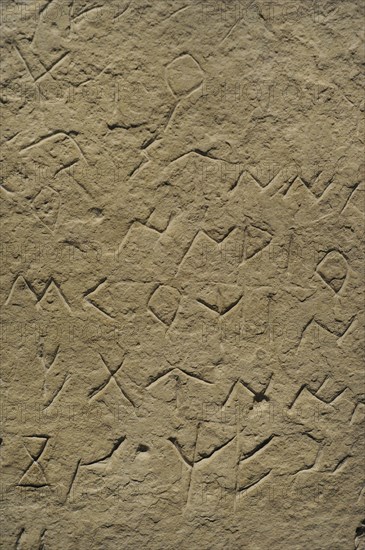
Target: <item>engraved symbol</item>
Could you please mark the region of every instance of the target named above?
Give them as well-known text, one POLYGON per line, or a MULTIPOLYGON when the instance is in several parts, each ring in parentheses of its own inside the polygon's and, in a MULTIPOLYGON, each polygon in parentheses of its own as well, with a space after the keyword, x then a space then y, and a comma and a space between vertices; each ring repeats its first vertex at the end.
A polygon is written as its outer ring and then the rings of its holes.
POLYGON ((107 279, 108 278, 104 277, 94 285, 83 293, 83 296, 87 303, 92 306, 97 310, 104 316, 110 319, 114 319, 114 316, 110 314, 107 310, 103 305, 98 302, 102 301, 98 298, 98 292, 104 290, 106 285, 107 279))
POLYGON ((203 81, 203 74, 199 64, 190 54, 184 54, 171 62, 167 69, 167 82, 172 92, 177 96, 189 94, 190 93, 201 85, 203 81))
POLYGON ((103 364, 108 372, 108 376, 100 385, 96 387, 91 389, 89 393, 89 398, 91 399, 95 397, 112 382, 117 386, 121 393, 124 398, 134 407, 136 406, 135 404, 128 394, 122 386, 120 382, 116 376, 124 363, 124 358, 122 361, 116 368, 110 368, 101 354, 99 354, 103 364))
POLYGON ((12 286, 7 299, 4 305, 10 305, 21 306, 30 305, 38 307, 50 312, 60 311, 64 309, 69 313, 71 309, 66 297, 63 293, 59 284, 51 277, 46 284, 41 294, 37 293, 36 292, 31 285, 22 275, 18 275, 12 286))
POLYGON ((348 269, 347 261, 341 253, 336 250, 328 252, 319 264, 316 269, 317 272, 328 286, 336 293, 340 291, 345 281, 347 275, 348 269))
POLYGON ((59 194, 50 187, 48 186, 44 188, 37 194, 32 203, 33 207, 38 218, 46 225, 51 228, 55 226, 58 217, 60 206, 60 199, 59 194))
POLYGON ((39 305, 44 309, 51 312, 60 311, 64 309, 69 313, 71 310, 70 306, 66 298, 61 289, 60 285, 51 277, 46 285, 42 295, 39 301, 39 305))
POLYGON ((241 289, 233 285, 223 285, 217 285, 217 286, 203 295, 197 298, 197 302, 221 316, 225 315, 239 304, 243 295, 241 289))
POLYGON ((39 460, 44 452, 49 438, 49 436, 39 435, 27 436, 24 446, 32 461, 31 463, 24 473, 18 485, 20 486, 38 488, 48 486, 48 482, 42 467, 39 463, 39 460))
POLYGON ((245 231, 244 252, 244 259, 249 259, 261 251, 270 244, 272 237, 268 231, 259 228, 251 224, 247 227, 245 231))
POLYGON ((224 442, 214 447, 208 451, 199 451, 200 443, 199 435, 201 434, 203 425, 200 421, 197 424, 193 453, 192 457, 187 456, 175 436, 169 437, 168 440, 173 446, 177 452, 179 457, 182 462, 188 469, 189 473, 187 493, 186 503, 186 507, 188 507, 191 499, 192 489, 194 482, 194 473, 197 466, 208 463, 214 460, 216 456, 222 452, 232 444, 236 438, 236 434, 228 438, 225 438, 224 442))
POLYGON ((178 290, 169 286, 162 285, 155 290, 149 302, 149 307, 153 314, 162 322, 167 325, 171 325, 176 315, 180 301, 180 294, 178 290))
POLYGON ((18 275, 13 284, 10 291, 7 299, 4 305, 9 305, 25 307, 28 305, 32 306, 36 306, 37 302, 37 296, 29 285, 29 284, 22 275, 18 275))

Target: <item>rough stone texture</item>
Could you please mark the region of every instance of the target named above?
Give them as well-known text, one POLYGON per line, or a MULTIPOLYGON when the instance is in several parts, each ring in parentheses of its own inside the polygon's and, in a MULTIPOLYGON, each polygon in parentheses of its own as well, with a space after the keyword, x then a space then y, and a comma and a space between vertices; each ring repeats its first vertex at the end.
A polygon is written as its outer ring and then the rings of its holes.
POLYGON ((364 224, 362 52, 363 18, 361 0, 247 2, 211 0, 60 0, 18 1, 2 0, 2 158, 1 197, 2 225, 1 402, 2 422, 1 549, 110 549, 349 550, 365 547, 362 423, 365 409, 363 367, 363 255, 361 244, 364 224))

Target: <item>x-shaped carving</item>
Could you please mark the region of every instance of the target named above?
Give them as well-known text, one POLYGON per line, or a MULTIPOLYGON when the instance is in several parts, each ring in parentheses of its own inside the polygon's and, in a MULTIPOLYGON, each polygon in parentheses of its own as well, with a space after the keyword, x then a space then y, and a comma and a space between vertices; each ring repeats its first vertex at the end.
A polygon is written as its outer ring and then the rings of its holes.
POLYGON ((43 454, 47 445, 49 437, 44 435, 26 436, 26 443, 23 443, 28 454, 32 461, 31 462, 25 471, 18 485, 20 486, 39 488, 49 485, 43 469, 39 462, 39 460, 43 454))
POLYGON ((108 373, 107 378, 98 386, 90 391, 89 394, 90 399, 95 397, 112 382, 118 387, 123 397, 135 408, 135 404, 116 377, 116 375, 121 368, 124 362, 124 358, 122 361, 117 367, 113 369, 109 367, 103 356, 99 353, 101 359, 104 366, 108 373))

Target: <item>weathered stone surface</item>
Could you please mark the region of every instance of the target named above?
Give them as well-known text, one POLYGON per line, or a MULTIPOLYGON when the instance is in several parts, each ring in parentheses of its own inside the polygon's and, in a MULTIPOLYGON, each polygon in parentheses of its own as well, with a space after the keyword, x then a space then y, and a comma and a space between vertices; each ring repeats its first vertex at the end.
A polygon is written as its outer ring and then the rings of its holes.
POLYGON ((308 2, 225 0, 2 0, 1 5, 2 49, 1 220, 1 510, 0 545, 4 550, 145 549, 350 550, 364 547, 363 427, 365 415, 364 354, 363 232, 364 228, 363 12, 361 0, 308 2))

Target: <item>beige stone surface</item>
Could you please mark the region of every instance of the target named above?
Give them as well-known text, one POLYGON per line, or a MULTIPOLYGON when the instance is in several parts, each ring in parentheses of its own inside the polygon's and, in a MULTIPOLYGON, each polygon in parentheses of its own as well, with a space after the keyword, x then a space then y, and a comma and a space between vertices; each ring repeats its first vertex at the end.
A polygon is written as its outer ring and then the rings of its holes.
POLYGON ((1 0, 2 47, 1 230, 1 548, 47 550, 227 549, 232 550, 349 550, 365 548, 363 429, 365 406, 363 337, 364 333, 364 187, 363 4, 362 0, 275 1, 199 0, 1 0))

